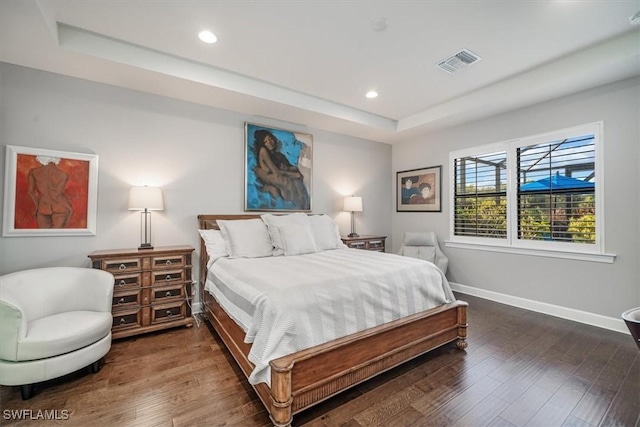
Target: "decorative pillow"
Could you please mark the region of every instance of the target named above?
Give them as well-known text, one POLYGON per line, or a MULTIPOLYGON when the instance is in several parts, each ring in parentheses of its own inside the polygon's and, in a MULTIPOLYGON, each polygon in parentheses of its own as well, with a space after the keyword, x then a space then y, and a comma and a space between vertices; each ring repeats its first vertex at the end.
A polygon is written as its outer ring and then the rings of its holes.
POLYGON ((318 251, 346 248, 347 247, 342 241, 340 237, 338 226, 333 220, 332 218, 326 215, 313 215, 308 217, 312 232, 318 251))
POLYGON ((279 231, 283 243, 284 255, 287 256, 299 255, 317 252, 316 245, 313 236, 309 227, 301 224, 290 223, 275 226, 279 231))
POLYGON ((247 220, 217 220, 218 224, 225 242, 225 246, 230 258, 251 258, 272 256, 273 252, 273 246, 265 223, 260 219, 251 219, 247 220))
POLYGON ((438 241, 434 232, 406 232, 404 238, 404 242, 405 246, 436 246, 438 241))
POLYGON ((284 243, 279 226, 291 224, 296 224, 308 227, 309 223, 308 215, 301 213, 292 213, 294 214, 280 215, 264 214, 260 216, 266 225, 271 239, 271 242, 274 247, 273 256, 279 256, 284 255, 285 253, 284 243))
POLYGON ((228 252, 227 252, 224 239, 220 230, 208 230, 199 229, 198 231, 204 242, 207 253, 209 257, 209 264, 220 258, 229 256, 228 252))

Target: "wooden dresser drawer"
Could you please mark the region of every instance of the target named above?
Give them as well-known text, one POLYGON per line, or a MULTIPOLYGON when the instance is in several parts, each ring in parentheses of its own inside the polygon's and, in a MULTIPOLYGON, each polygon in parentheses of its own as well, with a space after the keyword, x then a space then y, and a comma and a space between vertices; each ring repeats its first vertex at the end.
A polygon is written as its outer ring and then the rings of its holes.
POLYGON ((176 283, 181 283, 185 281, 184 270, 168 270, 166 271, 154 271, 152 274, 152 278, 151 285, 162 285, 176 283))
POLYGON ((156 323, 173 321, 175 320, 182 319, 186 316, 187 310, 187 306, 186 301, 152 306, 151 310, 151 322, 152 324, 156 323))
POLYGON ((358 249, 366 249, 366 242, 364 241, 349 241, 351 242, 346 242, 346 244, 349 248, 358 249))
POLYGON ((384 240, 377 239, 375 240, 369 240, 367 245, 367 249, 372 250, 384 250, 385 246, 385 244, 384 240))
POLYGON ((182 268, 185 264, 184 256, 163 256, 161 257, 153 257, 152 266, 152 270, 165 269, 169 269, 182 268))
POLYGON ((132 274, 126 275, 118 274, 114 275, 115 280, 114 281, 114 290, 115 292, 126 289, 135 288, 142 286, 142 277, 141 273, 132 274))
POLYGON ((112 301, 112 311, 120 310, 126 307, 140 307, 142 303, 142 293, 140 288, 137 289, 117 292, 114 293, 112 301))
POLYGON ((127 328, 133 328, 142 326, 142 309, 139 308, 135 310, 128 310, 116 312, 113 316, 112 331, 115 332, 122 329, 127 328))
POLYGON ((140 271, 141 269, 142 263, 140 258, 133 258, 129 259, 122 259, 106 260, 102 261, 102 265, 101 269, 110 272, 114 274, 123 273, 131 271, 140 271))
POLYGON ((177 299, 184 300, 186 296, 185 293, 185 288, 182 284, 177 286, 171 286, 157 287, 152 289, 151 294, 151 303, 161 303, 168 300, 177 299))

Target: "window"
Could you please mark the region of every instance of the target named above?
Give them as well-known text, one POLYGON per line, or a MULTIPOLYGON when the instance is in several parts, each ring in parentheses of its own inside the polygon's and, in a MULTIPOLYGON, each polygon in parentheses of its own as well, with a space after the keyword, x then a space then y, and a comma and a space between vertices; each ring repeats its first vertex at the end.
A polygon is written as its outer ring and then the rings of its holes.
POLYGON ((516 164, 518 171, 517 201, 518 205, 517 218, 518 229, 517 238, 525 240, 541 240, 590 244, 595 244, 596 225, 595 194, 595 136, 592 132, 575 137, 516 148, 516 164))
POLYGON ((490 238, 505 238, 507 234, 507 225, 506 150, 497 152, 456 158, 454 164, 455 184, 455 210, 454 233, 461 236, 476 236, 490 238))
POLYGON ((453 152, 450 156, 452 166, 451 243, 464 243, 507 248, 602 254, 603 231, 601 226, 603 211, 601 204, 603 189, 600 156, 601 134, 602 123, 595 123, 541 135, 453 152))

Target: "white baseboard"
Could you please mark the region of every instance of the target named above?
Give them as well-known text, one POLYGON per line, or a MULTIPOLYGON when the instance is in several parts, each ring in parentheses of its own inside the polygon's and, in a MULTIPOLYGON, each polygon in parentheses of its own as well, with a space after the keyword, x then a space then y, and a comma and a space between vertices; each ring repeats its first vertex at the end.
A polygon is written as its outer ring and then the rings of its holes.
POLYGON ((631 335, 622 319, 613 318, 583 311, 527 299, 459 284, 449 282, 453 291, 474 296, 521 308, 570 320, 631 335))

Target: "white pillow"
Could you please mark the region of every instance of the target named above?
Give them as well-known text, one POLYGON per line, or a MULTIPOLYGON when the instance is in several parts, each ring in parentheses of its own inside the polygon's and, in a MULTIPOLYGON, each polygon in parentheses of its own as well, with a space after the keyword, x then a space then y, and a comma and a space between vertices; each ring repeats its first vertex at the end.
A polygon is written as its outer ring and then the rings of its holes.
POLYGON ((260 219, 251 219, 247 220, 217 220, 225 242, 225 246, 230 258, 251 258, 272 256, 273 252, 273 248, 267 228, 264 222, 260 219))
POLYGON ((434 232, 405 232, 404 241, 405 246, 436 246, 438 245, 436 236, 434 232))
POLYGON ((301 224, 289 223, 291 224, 283 224, 276 226, 279 230, 283 243, 284 255, 287 256, 299 255, 317 252, 316 245, 310 229, 309 227, 301 224))
POLYGON ((204 242, 207 253, 209 257, 209 263, 211 263, 218 259, 222 257, 226 257, 229 255, 226 249, 225 242, 223 237, 221 231, 208 229, 207 230, 199 229, 198 231, 204 242))
POLYGON ((274 247, 273 256, 280 256, 285 254, 284 242, 280 230, 279 226, 291 224, 296 224, 308 227, 309 226, 308 215, 301 213, 292 213, 294 214, 282 215, 263 214, 261 217, 268 229, 269 234, 271 238, 271 242, 274 247))
POLYGON ((333 220, 332 218, 326 215, 313 215, 308 217, 308 219, 318 251, 346 248, 347 247, 342 241, 340 237, 338 226, 333 220))

